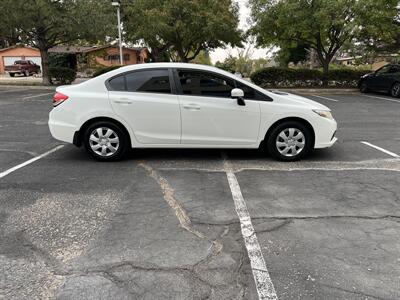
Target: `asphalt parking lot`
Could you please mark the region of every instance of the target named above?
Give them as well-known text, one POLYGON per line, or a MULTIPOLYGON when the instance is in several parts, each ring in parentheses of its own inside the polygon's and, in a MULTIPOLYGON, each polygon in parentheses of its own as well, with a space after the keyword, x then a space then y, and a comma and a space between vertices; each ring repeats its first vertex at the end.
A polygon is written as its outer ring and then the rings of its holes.
POLYGON ((259 151, 239 150, 134 150, 125 161, 111 163, 95 162, 81 149, 58 142, 51 137, 47 126, 52 90, 1 87, 0 96, 0 298, 13 299, 258 299, 321 299, 400 299, 400 111, 400 100, 377 94, 311 95, 307 97, 329 106, 338 122, 338 142, 332 149, 318 150, 305 160, 294 163, 275 162, 259 151), (36 157, 40 159, 26 165, 20 165, 36 157))

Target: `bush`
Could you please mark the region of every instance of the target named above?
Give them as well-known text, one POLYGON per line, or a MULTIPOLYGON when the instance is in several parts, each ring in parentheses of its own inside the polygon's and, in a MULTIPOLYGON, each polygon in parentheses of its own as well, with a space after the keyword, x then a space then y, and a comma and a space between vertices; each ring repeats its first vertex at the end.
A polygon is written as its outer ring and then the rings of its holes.
POLYGON ((77 63, 77 59, 75 54, 54 53, 53 53, 49 53, 49 67, 62 67, 67 68, 76 69, 77 63))
MULTIPOLYGON (((285 87, 321 87, 323 84, 324 75, 321 70, 299 69, 277 68, 273 68, 267 68, 261 69, 251 74, 251 80, 256 84, 264 88, 285 87)), ((328 77, 328 87, 357 87, 358 81, 362 75, 368 73, 368 71, 348 69, 339 69, 335 70, 330 70, 328 77)))
POLYGON ((62 67, 50 67, 49 70, 49 74, 50 82, 53 84, 62 84, 60 85, 66 84, 70 84, 75 80, 76 76, 76 71, 73 69, 62 67))
POLYGON ((111 66, 107 67, 101 67, 97 68, 93 74, 93 77, 96 77, 103 74, 116 69, 120 68, 120 66, 111 66))

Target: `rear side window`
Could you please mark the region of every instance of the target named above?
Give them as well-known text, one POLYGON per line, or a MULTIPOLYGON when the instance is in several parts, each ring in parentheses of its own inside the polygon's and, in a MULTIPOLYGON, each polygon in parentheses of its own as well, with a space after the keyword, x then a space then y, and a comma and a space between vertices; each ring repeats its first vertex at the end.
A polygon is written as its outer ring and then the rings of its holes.
POLYGON ((111 90, 116 91, 125 91, 125 77, 124 75, 120 75, 120 76, 115 77, 110 80, 109 80, 108 84, 111 90))
POLYGON ((169 78, 169 74, 168 70, 144 70, 146 71, 141 71, 129 73, 125 75, 126 77, 126 83, 127 91, 134 92, 164 93, 171 94, 171 87, 169 78))
POLYGON ((122 74, 113 78, 108 81, 108 88, 113 91, 143 92, 152 93, 164 93, 171 94, 171 86, 169 78, 169 72, 166 68, 161 70, 149 70, 137 71, 129 73, 122 74))
POLYGON ((231 96, 231 90, 235 88, 234 81, 228 78, 211 73, 207 72, 187 70, 179 70, 178 72, 180 84, 181 84, 183 94, 188 95, 204 96, 213 97, 222 97, 227 98, 231 96))

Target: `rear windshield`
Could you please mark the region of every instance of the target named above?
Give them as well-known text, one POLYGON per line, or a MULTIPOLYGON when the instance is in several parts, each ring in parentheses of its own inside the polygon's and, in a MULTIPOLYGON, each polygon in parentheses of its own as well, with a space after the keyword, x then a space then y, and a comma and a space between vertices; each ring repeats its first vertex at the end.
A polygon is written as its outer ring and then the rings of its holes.
POLYGON ((14 64, 27 64, 27 62, 22 60, 17 60, 19 61, 15 61, 14 64))

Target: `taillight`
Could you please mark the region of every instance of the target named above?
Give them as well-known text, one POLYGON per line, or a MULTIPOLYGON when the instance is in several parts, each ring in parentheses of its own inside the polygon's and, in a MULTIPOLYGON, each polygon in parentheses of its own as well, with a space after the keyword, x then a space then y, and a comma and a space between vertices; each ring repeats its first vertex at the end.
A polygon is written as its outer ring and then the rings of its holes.
POLYGON ((68 96, 65 95, 59 92, 56 92, 54 96, 53 97, 53 105, 54 107, 57 106, 63 102, 68 99, 68 96))

